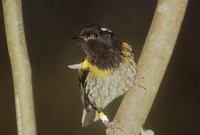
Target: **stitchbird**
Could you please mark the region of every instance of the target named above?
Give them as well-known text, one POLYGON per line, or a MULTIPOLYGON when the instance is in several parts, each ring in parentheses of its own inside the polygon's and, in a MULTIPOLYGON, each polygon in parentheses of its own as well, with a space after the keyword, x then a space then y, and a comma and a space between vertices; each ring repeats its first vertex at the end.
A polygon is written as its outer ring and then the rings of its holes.
POLYGON ((119 39, 110 29, 103 27, 99 25, 91 25, 82 29, 79 35, 73 37, 73 39, 79 40, 84 51, 86 55, 85 59, 82 63, 73 65, 69 65, 68 67, 74 69, 78 69, 80 89, 81 91, 81 98, 83 105, 82 126, 84 127, 99 119, 106 125, 104 126, 109 126, 110 124, 108 117, 103 113, 103 109, 111 102, 118 97, 126 93, 133 85, 136 73, 136 65, 134 61, 134 55, 131 46, 124 42, 119 39))

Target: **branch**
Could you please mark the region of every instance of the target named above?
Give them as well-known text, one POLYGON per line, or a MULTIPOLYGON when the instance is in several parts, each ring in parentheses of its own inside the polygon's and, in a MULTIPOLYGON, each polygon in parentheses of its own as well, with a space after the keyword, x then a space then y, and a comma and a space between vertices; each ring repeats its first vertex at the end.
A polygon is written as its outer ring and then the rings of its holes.
POLYGON ((4 0, 2 1, 3 5, 4 17, 6 34, 8 49, 9 54, 11 63, 12 71, 14 86, 15 101, 16 109, 16 115, 17 121, 18 135, 36 135, 36 126, 35 121, 34 106, 33 101, 32 86, 31 69, 29 61, 25 37, 23 25, 22 11, 21 4, 21 0, 4 0))
POLYGON ((156 9, 152 24, 149 32, 142 52, 138 64, 137 69, 136 84, 124 97, 115 117, 113 122, 114 122, 117 128, 110 128, 106 130, 107 135, 138 135, 144 123, 152 105, 160 84, 167 67, 169 61, 173 51, 175 44, 185 12, 188 0, 158 0, 157 9, 156 9))

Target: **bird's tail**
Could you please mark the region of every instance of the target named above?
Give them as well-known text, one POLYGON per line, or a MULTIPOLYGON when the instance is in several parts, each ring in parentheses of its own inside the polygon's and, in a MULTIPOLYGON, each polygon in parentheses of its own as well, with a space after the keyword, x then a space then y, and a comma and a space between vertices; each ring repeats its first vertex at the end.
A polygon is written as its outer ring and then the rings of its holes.
POLYGON ((98 117, 98 113, 96 109, 92 108, 88 110, 87 111, 84 107, 82 117, 82 127, 86 127, 87 126, 93 122, 97 121, 99 118, 98 117))

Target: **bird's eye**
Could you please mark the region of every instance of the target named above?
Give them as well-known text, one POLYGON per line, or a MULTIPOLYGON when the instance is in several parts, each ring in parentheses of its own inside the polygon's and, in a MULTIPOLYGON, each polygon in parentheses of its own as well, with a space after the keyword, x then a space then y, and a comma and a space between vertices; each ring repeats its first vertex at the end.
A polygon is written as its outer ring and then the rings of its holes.
POLYGON ((95 32, 94 37, 98 37, 98 34, 96 33, 95 32))

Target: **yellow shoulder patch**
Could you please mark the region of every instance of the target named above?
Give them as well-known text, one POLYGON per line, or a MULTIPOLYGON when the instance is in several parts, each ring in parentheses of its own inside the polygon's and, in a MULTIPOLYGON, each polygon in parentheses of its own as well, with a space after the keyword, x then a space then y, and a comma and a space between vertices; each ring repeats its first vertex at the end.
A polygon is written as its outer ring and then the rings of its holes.
POLYGON ((122 46, 122 50, 126 51, 130 51, 131 53, 132 50, 131 46, 129 44, 125 42, 123 42, 122 46))
POLYGON ((125 56, 130 57, 132 54, 132 49, 130 45, 128 45, 128 43, 123 42, 122 47, 122 52, 125 56))
POLYGON ((81 68, 83 69, 87 69, 95 75, 99 77, 104 77, 110 74, 112 72, 108 69, 103 69, 105 70, 100 69, 95 65, 91 63, 90 63, 88 59, 85 59, 81 64, 81 68))

